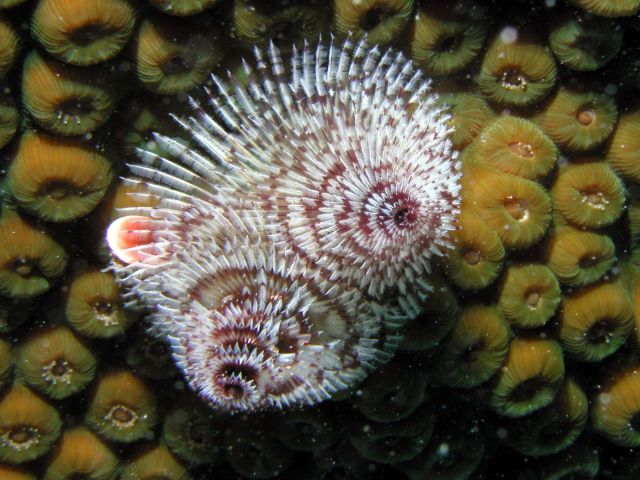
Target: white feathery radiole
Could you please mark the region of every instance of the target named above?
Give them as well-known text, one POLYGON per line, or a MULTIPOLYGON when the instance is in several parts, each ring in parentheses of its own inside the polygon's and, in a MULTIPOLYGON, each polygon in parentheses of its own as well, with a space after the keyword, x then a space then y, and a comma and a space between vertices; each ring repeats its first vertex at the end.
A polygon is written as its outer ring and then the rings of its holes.
POLYGON ((355 42, 349 38, 340 46, 322 44, 294 49, 289 70, 273 43, 266 52, 255 49, 256 68, 243 63, 248 83, 214 77, 215 92, 207 91, 207 105, 190 98, 191 115, 175 119, 184 129, 189 142, 158 135, 156 140, 168 157, 142 151, 139 163, 130 166, 131 171, 159 201, 155 207, 141 208, 110 225, 107 237, 122 284, 149 310, 153 331, 169 340, 176 360, 193 389, 219 410, 246 411, 318 403, 340 390, 352 388, 372 369, 388 360, 400 341, 399 327, 416 315, 430 288, 428 279, 431 259, 449 248, 448 234, 454 227, 459 205, 460 165, 448 139, 447 114, 430 92, 429 81, 400 53, 369 46, 365 40, 355 42))

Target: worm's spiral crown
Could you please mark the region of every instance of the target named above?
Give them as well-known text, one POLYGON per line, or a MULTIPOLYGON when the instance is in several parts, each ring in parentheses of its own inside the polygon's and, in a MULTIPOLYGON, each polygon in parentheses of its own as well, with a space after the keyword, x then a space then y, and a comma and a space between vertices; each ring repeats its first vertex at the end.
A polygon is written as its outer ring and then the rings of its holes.
POLYGON ((229 83, 213 77, 219 94, 208 93, 209 108, 190 98, 191 115, 176 119, 199 147, 158 134, 156 141, 167 157, 143 151, 140 163, 129 167, 157 200, 158 206, 139 209, 111 224, 107 239, 117 257, 126 264, 118 274, 133 296, 152 309, 153 329, 171 339, 174 356, 194 388, 214 405, 232 411, 320 402, 336 391, 354 386, 372 368, 386 360, 398 344, 397 326, 416 315, 430 288, 427 276, 431 257, 444 252, 459 209, 460 168, 448 137, 447 114, 429 91, 429 82, 400 53, 346 40, 341 47, 319 43, 315 50, 307 44, 292 55, 291 71, 287 73, 278 49, 272 44, 266 56, 256 48, 256 69, 244 63, 247 85, 231 77, 229 83))

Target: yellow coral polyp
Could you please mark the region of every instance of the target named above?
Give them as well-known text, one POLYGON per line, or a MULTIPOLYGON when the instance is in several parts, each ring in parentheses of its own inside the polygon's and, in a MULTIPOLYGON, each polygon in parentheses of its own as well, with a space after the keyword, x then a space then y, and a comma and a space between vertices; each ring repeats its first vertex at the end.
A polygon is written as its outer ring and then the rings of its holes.
POLYGON ((181 16, 190 16, 201 12, 215 5, 220 0, 149 0, 149 3, 163 12, 170 15, 181 16))
POLYGON ((130 480, 151 479, 158 478, 174 480, 189 480, 191 477, 187 469, 181 464, 176 459, 165 445, 157 445, 152 448, 138 455, 124 467, 120 476, 121 480, 130 480))
POLYGON ((462 213, 458 220, 458 229, 451 234, 454 247, 446 256, 443 261, 443 270, 448 279, 454 284, 460 288, 467 290, 484 288, 492 283, 500 273, 505 255, 505 249, 498 235, 477 216, 472 213, 462 213))
POLYGON ((528 248, 539 242, 547 230, 551 220, 551 204, 548 194, 538 183, 518 177, 492 171, 485 167, 474 165, 468 165, 463 171, 462 189, 463 193, 463 209, 468 208, 476 212, 479 218, 497 233, 506 248, 520 250, 528 248))
POLYGON ((0 389, 4 388, 9 382, 12 374, 13 366, 13 355, 12 346, 10 342, 0 337, 0 389))
POLYGON ((600 284, 582 289, 564 299, 558 317, 558 336, 564 350, 574 359, 586 362, 598 362, 609 356, 619 349, 631 332, 633 325, 633 308, 629 294, 620 281, 600 284))
MULTIPOLYGON (((221 439, 226 425, 223 418, 206 406, 196 402, 185 402, 166 414, 162 432, 162 441, 176 457, 196 465, 216 462, 222 452, 220 447, 221 439)), ((301 435, 300 430, 295 429, 296 419, 302 417, 302 424, 308 416, 317 420, 319 430, 331 431, 334 421, 328 415, 303 412, 297 418, 294 411, 294 416, 290 421, 295 432, 292 436, 298 439, 303 438, 302 443, 307 443, 314 446, 319 437, 301 435)), ((336 428, 334 433, 339 437, 342 432, 341 428, 336 428)), ((328 441, 327 447, 336 442, 328 441)), ((329 437, 333 436, 329 433, 329 437)))
POLYGON ((55 222, 67 222, 87 215, 100 201, 106 192, 113 177, 113 170, 110 162, 97 151, 78 141, 58 138, 38 133, 25 133, 21 139, 17 153, 9 168, 8 179, 9 190, 21 206, 44 220, 55 222))
POLYGON ((473 11, 473 2, 461 2, 452 8, 447 8, 449 2, 443 1, 435 1, 421 4, 410 27, 409 49, 411 57, 427 74, 436 76, 453 74, 467 67, 480 53, 487 35, 487 28, 482 19, 484 11, 479 6, 480 12, 473 11))
POLYGON ((19 344, 16 360, 16 370, 18 377, 35 389, 54 399, 62 399, 80 391, 93 379, 97 362, 91 351, 66 327, 59 326, 52 329, 41 329, 19 344))
POLYGON ((454 93, 444 94, 440 96, 440 101, 448 107, 448 112, 451 116, 447 123, 453 130, 450 134, 450 138, 454 147, 459 150, 463 149, 474 140, 481 131, 494 119, 496 115, 483 98, 477 94, 460 92, 462 93, 454 93))
POLYGON ((323 448, 328 448, 340 441, 345 435, 344 427, 333 413, 336 411, 329 407, 328 408, 305 411, 289 412, 286 418, 276 426, 278 439, 288 447, 294 450, 299 451, 313 452, 323 448))
POLYGON ((502 366, 498 371, 487 399, 489 406, 499 414, 512 418, 523 417, 549 405, 553 400, 564 379, 565 367, 562 350, 559 344, 553 340, 541 338, 526 338, 520 337, 515 339, 510 343, 509 351, 502 366))
POLYGON ((445 278, 439 275, 435 275, 430 279, 434 289, 429 295, 420 316, 407 324, 404 329, 404 334, 400 349, 408 351, 420 351, 427 350, 437 345, 452 328, 456 320, 458 312, 458 301, 452 287, 445 278))
POLYGON ((405 363, 399 362, 392 362, 371 375, 367 379, 360 387, 360 393, 353 401, 354 407, 370 420, 377 422, 390 422, 399 420, 408 417, 425 400, 426 379, 420 372, 409 369, 405 363))
POLYGON ((640 10, 640 0, 571 0, 571 2, 587 11, 596 15, 608 17, 632 16, 640 10))
POLYGON ((554 25, 549 36, 549 43, 551 48, 561 64, 573 70, 580 71, 594 71, 600 68, 617 55, 622 45, 623 39, 623 29, 620 24, 612 20, 578 13, 563 19, 556 25, 554 25))
POLYGON ((49 290, 66 269, 68 257, 63 248, 48 234, 42 229, 28 222, 14 213, 5 213, 0 219, 0 294, 17 299, 36 297, 49 290))
POLYGON ((622 265, 623 275, 623 280, 628 290, 633 309, 633 320, 634 324, 632 334, 635 345, 640 345, 640 271, 635 263, 629 262, 622 265))
POLYGON ((26 0, 0 0, 0 8, 2 8, 6 9, 18 6, 26 2, 26 0))
POLYGON ((46 51, 58 59, 71 64, 82 66, 95 64, 116 57, 128 40, 136 21, 134 7, 126 0, 93 0, 89 2, 82 0, 43 0, 39 1, 31 19, 31 27, 32 33, 46 51))
POLYGON ((108 338, 121 334, 133 324, 138 317, 138 313, 124 309, 119 288, 112 273, 90 270, 76 276, 71 284, 65 308, 65 316, 70 325, 81 334, 93 338, 108 338))
POLYGON ((352 33, 359 37, 366 34, 370 44, 386 45, 392 42, 408 24, 414 9, 415 0, 364 0, 356 2, 349 0, 334 0, 334 29, 344 35, 352 33))
POLYGON ((387 464, 391 464, 410 460, 419 455, 431 438, 434 431, 435 415, 431 412, 429 403, 425 402, 410 416, 398 421, 382 423, 372 422, 369 429, 352 428, 349 433, 349 440, 357 452, 366 459, 387 464))
POLYGON ((10 465, 0 465, 0 478, 7 480, 37 480, 35 476, 31 475, 28 468, 14 467, 10 465))
MULTIPOLYGON (((14 136, 18 128, 19 114, 17 104, 11 95, 4 93, 0 91, 0 149, 6 146, 14 136)), ((0 82, 0 87, 3 85, 0 82)))
POLYGON ((618 122, 617 126, 610 139, 606 159, 613 169, 617 172, 625 179, 635 184, 640 183, 640 110, 634 109, 629 112, 622 114, 618 122))
POLYGON ((173 95, 190 89, 202 83, 210 73, 215 63, 222 58, 221 48, 214 43, 215 33, 204 29, 197 24, 185 21, 177 23, 163 17, 150 17, 142 21, 137 34, 134 47, 134 55, 137 78, 144 88, 155 93, 166 95, 173 95))
POLYGON ((554 454, 564 450, 571 446, 583 431, 588 420, 589 402, 583 390, 573 378, 566 378, 552 404, 546 408, 528 417, 515 421, 509 426, 508 443, 515 450, 524 455, 537 456, 554 454))
POLYGON ((99 381, 91 397, 86 416, 86 423, 102 436, 110 441, 129 443, 140 439, 149 433, 157 421, 157 409, 155 395, 144 382, 127 370, 117 370, 105 374, 99 381))
POLYGON ((554 143, 533 123, 526 119, 509 116, 501 116, 484 129, 465 153, 465 158, 469 155, 477 161, 501 171, 528 179, 539 180, 545 177, 554 167, 557 161, 559 152, 554 143))
POLYGON ((284 38, 291 41, 313 38, 317 36, 327 16, 328 11, 317 3, 297 0, 280 4, 272 3, 265 3, 259 0, 237 0, 233 2, 232 17, 232 31, 231 35, 244 45, 251 47, 266 43, 270 40, 278 41, 284 38))
POLYGON ((13 66, 18 55, 20 44, 20 37, 9 20, 2 15, 0 15, 0 79, 2 79, 13 66))
POLYGON ((185 105, 177 97, 148 94, 142 94, 125 103, 119 110, 117 118, 123 127, 116 132, 116 141, 122 153, 128 158, 137 158, 139 148, 149 152, 161 155, 166 154, 155 139, 155 135, 160 134, 172 137, 180 137, 182 130, 174 119, 166 115, 166 111, 178 112, 185 105))
POLYGON ((640 412, 640 368, 636 366, 620 373, 592 399, 591 420, 595 430, 613 443, 625 447, 640 447, 640 427, 638 423, 640 412))
POLYGON ((78 426, 65 431, 54 451, 44 473, 43 480, 60 480, 80 477, 107 480, 113 480, 117 478, 119 466, 118 459, 108 446, 86 427, 78 426))
POLYGON ((554 314, 561 300, 561 293, 558 281, 551 270, 546 266, 539 264, 511 265, 506 271, 498 288, 498 308, 514 327, 523 328, 536 328, 545 325, 554 314))
POLYGON ((611 168, 604 162, 589 163, 569 165, 561 169, 551 189, 551 196, 555 210, 563 216, 565 220, 577 228, 598 229, 612 225, 620 218, 624 210, 626 193, 622 182, 611 168))
POLYGON ((511 330, 498 309, 494 306, 469 306, 462 309, 458 318, 450 334, 442 343, 442 350, 437 360, 437 376, 446 385, 459 388, 470 388, 475 387, 489 380, 499 369, 507 353, 512 335, 511 330))
POLYGON ((609 236, 592 232, 583 231, 568 227, 558 227, 549 238, 546 251, 547 266, 554 272, 561 284, 574 287, 587 285, 595 282, 604 276, 607 271, 612 267, 616 259, 614 243, 609 236))
POLYGON ((557 71, 555 61, 545 45, 533 36, 508 25, 491 42, 483 57, 482 64, 477 79, 479 89, 490 102, 509 107, 524 107, 538 103, 550 93, 556 81, 557 71), (517 37, 514 41, 506 38, 511 36, 517 37))
POLYGON ((545 133, 550 136, 562 149, 572 152, 583 152, 591 150, 601 145, 612 133, 617 120, 617 106, 611 96, 594 90, 576 89, 565 87, 561 87, 552 97, 542 112, 536 116, 535 120, 545 133))
POLYGON ((98 67, 86 68, 72 67, 42 56, 34 51, 28 55, 23 65, 22 82, 22 102, 25 109, 39 126, 57 135, 69 136, 86 134, 95 130, 107 121, 116 103, 117 93, 108 71, 98 67))
POLYGON ((46 402, 24 385, 14 384, 9 390, 4 392, 0 400, 0 461, 16 464, 24 463, 42 457, 52 448, 59 436, 62 422, 58 413, 55 408, 46 402))
MULTIPOLYGON (((292 457, 292 452, 276 439, 274 434, 258 420, 241 423, 232 423, 225 438, 224 451, 226 460, 237 473, 243 476, 252 476, 264 478, 270 478, 279 475, 290 464, 292 457)), ((428 414, 424 418, 429 419, 428 414)))
POLYGON ((395 465, 411 480, 458 478, 469 478, 482 461, 486 451, 485 441, 482 434, 475 429, 466 429, 460 424, 456 424, 455 418, 444 418, 439 421, 434 436, 427 446, 415 458, 395 465), (445 429, 444 425, 449 425, 445 429))

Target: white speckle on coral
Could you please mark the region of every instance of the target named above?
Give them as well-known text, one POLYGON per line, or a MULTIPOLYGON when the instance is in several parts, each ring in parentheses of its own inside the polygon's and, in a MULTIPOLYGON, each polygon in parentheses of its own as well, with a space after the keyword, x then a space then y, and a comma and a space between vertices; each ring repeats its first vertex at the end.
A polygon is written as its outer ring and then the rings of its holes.
POLYGON ((517 28, 513 26, 506 26, 500 31, 499 36, 501 41, 505 44, 512 44, 517 42, 519 34, 517 28))

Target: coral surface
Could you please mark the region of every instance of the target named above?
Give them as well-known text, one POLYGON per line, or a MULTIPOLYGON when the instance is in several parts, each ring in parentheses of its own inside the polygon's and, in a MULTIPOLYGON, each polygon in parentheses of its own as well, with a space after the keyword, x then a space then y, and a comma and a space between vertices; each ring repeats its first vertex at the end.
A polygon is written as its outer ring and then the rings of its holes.
POLYGON ((0 0, 0 479, 450 478, 498 479, 581 478, 630 479, 640 476, 640 354, 640 116, 636 100, 640 86, 639 0, 332 0, 0 0), (125 266, 117 285, 104 235, 114 221, 130 234, 115 236, 125 266), (364 167, 375 153, 393 145, 397 153, 372 178, 364 167), (324 138, 328 98, 338 121, 324 138), (418 155, 434 160, 444 169, 425 172, 418 155), (456 161, 449 151, 459 151, 460 172, 441 176, 456 161), (375 177, 397 187, 375 190, 375 177), (342 71, 330 59, 344 52, 342 71), (148 268, 133 267, 145 254, 148 268), (287 168, 304 157, 303 168, 287 168), (442 137, 419 137, 426 130, 442 137))

